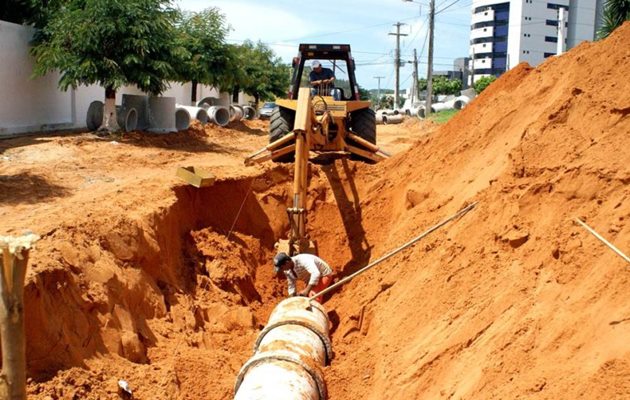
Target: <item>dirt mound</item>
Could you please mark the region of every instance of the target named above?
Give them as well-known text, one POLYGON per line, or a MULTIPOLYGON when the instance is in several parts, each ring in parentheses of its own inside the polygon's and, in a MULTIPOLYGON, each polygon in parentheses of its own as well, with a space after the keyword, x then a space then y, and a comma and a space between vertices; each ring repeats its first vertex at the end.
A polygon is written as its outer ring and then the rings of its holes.
MULTIPOLYGON (((580 216, 626 252, 630 249, 630 150, 627 137, 630 130, 630 22, 604 41, 584 44, 561 56, 551 58, 536 69, 522 64, 504 75, 451 121, 421 141, 408 152, 372 168, 361 169, 359 190, 362 236, 349 235, 350 248, 368 247, 371 259, 400 244, 472 201, 480 201, 475 210, 405 253, 353 282, 327 304, 342 316, 334 337, 334 348, 338 355, 327 374, 332 399, 361 398, 630 398, 630 340, 630 310, 627 299, 630 287, 627 264, 572 221, 580 216)), ((331 230, 330 236, 344 232, 331 230)))
MULTIPOLYGON (((350 283, 326 304, 332 315, 335 358, 326 373, 331 399, 484 398, 629 398, 630 278, 622 261, 571 220, 579 215, 623 250, 630 250, 630 148, 627 144, 630 127, 630 23, 606 40, 581 46, 534 69, 522 64, 502 77, 443 127, 413 122, 379 128, 379 143, 409 151, 375 167, 346 161, 311 168, 307 211, 311 236, 318 241, 320 255, 344 276, 473 201, 480 202, 472 212, 400 255, 350 283)), ((290 201, 290 172, 284 167, 243 168, 242 156, 266 144, 265 123, 248 121, 226 128, 196 126, 174 136, 127 135, 105 141, 86 135, 45 140, 27 138, 0 144, 5 169, 0 183, 19 192, 0 195, 0 216, 9 232, 31 227, 43 236, 32 256, 26 289, 27 347, 30 397, 43 399, 116 398, 118 378, 128 380, 137 399, 230 398, 236 373, 251 353, 251 345, 277 300, 284 296, 285 283, 272 280, 269 265, 275 240, 287 232, 286 206, 290 201), (174 177, 175 167, 183 164, 209 167, 219 178, 214 186, 199 191, 182 185, 174 177)))

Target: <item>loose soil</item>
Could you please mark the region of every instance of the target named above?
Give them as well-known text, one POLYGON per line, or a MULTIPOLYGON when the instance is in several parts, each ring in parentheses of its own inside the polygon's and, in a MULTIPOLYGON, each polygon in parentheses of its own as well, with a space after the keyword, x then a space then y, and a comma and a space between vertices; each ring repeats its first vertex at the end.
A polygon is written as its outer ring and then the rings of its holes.
MULTIPOLYGON (((443 127, 411 120, 399 125, 379 126, 379 144, 397 155, 375 166, 345 161, 310 167, 308 214, 310 235, 318 242, 319 254, 344 276, 472 202, 479 202, 473 211, 334 293, 325 304, 334 325, 332 335, 335 358, 325 372, 331 399, 540 398, 630 399, 630 269, 624 261, 573 222, 579 216, 624 251, 630 252, 630 147, 627 140, 630 129, 630 23, 606 40, 583 45, 534 69, 522 64, 503 76, 443 127)), ((224 128, 198 126, 177 135, 153 136, 137 133, 103 140, 90 133, 0 140, 0 213, 3 234, 33 230, 43 236, 33 252, 26 287, 28 390, 33 399, 118 399, 118 379, 127 380, 137 399, 230 399, 235 377, 273 306, 284 296, 285 284, 270 277, 274 240, 287 234, 286 207, 290 200, 291 165, 242 166, 243 156, 266 144, 266 123, 255 121, 224 128), (219 178, 214 186, 200 190, 184 185, 173 175, 177 166, 207 167, 219 178)))

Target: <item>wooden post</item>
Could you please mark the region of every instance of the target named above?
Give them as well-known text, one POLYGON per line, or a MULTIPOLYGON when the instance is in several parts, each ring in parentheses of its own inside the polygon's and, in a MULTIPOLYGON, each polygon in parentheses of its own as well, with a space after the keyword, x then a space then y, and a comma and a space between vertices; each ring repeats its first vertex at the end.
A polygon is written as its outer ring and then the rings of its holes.
POLYGON ((2 370, 0 374, 0 399, 15 400, 26 400, 26 366, 24 316, 24 304, 23 300, 25 279, 29 253, 33 243, 39 239, 37 235, 29 234, 19 237, 0 237, 0 249, 2 256, 0 263, 0 332, 2 351, 2 370))

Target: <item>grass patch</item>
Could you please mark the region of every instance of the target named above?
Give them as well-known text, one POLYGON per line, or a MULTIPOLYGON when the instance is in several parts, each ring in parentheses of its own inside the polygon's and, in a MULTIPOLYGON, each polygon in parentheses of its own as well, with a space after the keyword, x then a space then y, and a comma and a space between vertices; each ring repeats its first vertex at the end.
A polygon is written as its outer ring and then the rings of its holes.
POLYGON ((432 121, 438 124, 443 124, 449 121, 455 114, 459 112, 459 110, 452 109, 454 110, 446 110, 437 112, 430 115, 429 118, 432 121))

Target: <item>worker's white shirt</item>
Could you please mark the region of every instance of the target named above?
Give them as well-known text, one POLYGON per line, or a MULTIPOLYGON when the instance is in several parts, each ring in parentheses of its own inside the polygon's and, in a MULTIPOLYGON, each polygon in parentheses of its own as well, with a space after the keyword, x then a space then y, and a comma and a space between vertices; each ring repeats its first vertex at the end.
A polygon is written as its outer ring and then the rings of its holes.
POLYGON ((320 277, 332 274, 332 269, 327 263, 318 257, 311 254, 299 254, 291 258, 294 263, 293 271, 289 270, 284 272, 288 282, 288 292, 290 296, 296 293, 296 281, 299 279, 311 285, 316 285, 319 281, 320 277))

